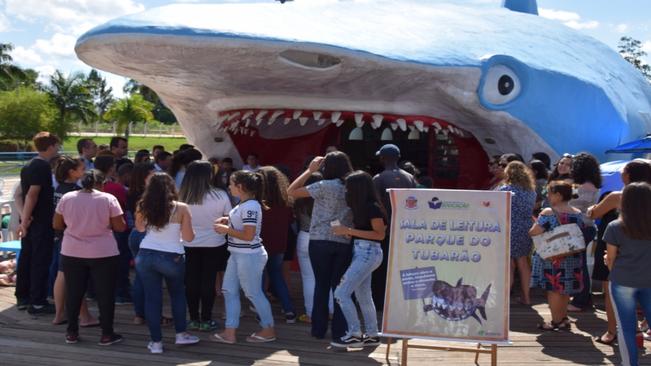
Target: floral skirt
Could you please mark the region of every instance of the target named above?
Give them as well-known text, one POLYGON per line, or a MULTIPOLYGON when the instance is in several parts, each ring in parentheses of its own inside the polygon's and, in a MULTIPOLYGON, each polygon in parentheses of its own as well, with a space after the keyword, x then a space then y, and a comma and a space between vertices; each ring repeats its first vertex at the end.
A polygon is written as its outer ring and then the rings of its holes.
POLYGON ((558 292, 565 295, 573 295, 579 293, 583 288, 583 261, 581 253, 578 253, 560 258, 545 260, 540 257, 537 253, 534 253, 532 260, 532 271, 530 288, 534 288, 538 287, 550 291, 558 292))

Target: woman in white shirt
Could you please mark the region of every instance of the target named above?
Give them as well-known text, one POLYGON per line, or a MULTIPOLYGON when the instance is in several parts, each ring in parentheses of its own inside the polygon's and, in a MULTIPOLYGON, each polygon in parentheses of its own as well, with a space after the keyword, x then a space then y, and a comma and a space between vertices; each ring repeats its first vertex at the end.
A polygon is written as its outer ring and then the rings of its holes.
POLYGON ((187 333, 185 288, 184 284, 185 266, 183 240, 192 241, 195 236, 192 227, 191 214, 186 204, 177 201, 177 195, 172 178, 165 173, 154 173, 149 180, 144 193, 136 207, 136 230, 147 233, 140 244, 140 249, 136 258, 136 270, 142 281, 145 293, 145 318, 152 338, 147 347, 151 353, 162 353, 163 349, 160 319, 162 306, 162 281, 165 280, 169 292, 176 335, 176 344, 193 344, 199 342, 199 338, 187 333))
POLYGON ((187 204, 192 215, 192 226, 195 232, 194 241, 184 241, 186 260, 185 282, 186 286, 186 296, 190 318, 188 329, 192 330, 211 331, 217 329, 217 324, 211 317, 215 296, 215 284, 218 267, 228 259, 226 240, 225 236, 214 231, 213 225, 216 220, 227 215, 231 208, 229 197, 225 191, 212 187, 210 183, 213 177, 213 171, 211 163, 207 161, 195 161, 188 165, 181 186, 179 195, 181 201, 187 204), (201 314, 198 310, 201 304, 201 314))

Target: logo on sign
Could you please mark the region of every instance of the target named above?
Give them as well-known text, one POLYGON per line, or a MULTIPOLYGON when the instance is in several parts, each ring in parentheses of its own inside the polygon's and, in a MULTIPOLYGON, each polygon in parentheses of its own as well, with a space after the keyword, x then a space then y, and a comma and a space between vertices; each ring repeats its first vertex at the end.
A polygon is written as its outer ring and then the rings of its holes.
POLYGON ((444 202, 440 200, 436 197, 434 197, 428 202, 428 206, 432 209, 439 209, 442 207, 443 203, 444 202))
POLYGON ((413 210, 418 208, 417 204, 417 200, 414 196, 410 196, 406 198, 405 203, 405 209, 413 210))
POLYGON ((485 207, 490 207, 491 203, 490 201, 483 201, 482 204, 485 207))
POLYGON ((459 201, 442 201, 437 197, 433 197, 428 203, 429 208, 434 210, 443 209, 467 209, 471 206, 468 203, 459 201))

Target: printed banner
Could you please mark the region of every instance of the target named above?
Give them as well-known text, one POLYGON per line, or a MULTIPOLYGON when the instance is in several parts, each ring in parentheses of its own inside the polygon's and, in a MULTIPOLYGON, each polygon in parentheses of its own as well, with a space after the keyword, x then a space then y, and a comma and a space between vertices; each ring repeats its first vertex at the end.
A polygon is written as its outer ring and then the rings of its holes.
POLYGON ((508 342, 509 314, 510 218, 511 192, 446 190, 404 189, 389 189, 392 211, 387 284, 382 329, 382 335, 403 338, 428 338, 488 343, 508 342))

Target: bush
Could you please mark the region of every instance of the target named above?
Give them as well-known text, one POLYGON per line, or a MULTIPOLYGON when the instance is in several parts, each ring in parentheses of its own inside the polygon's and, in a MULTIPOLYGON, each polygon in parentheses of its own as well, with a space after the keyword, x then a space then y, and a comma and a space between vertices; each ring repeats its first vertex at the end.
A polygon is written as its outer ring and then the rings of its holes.
POLYGON ((51 129, 56 117, 56 110, 52 104, 48 95, 42 92, 33 89, 29 87, 21 87, 14 90, 5 92, 0 92, 0 135, 7 139, 13 139, 25 141, 30 140, 37 132, 51 129))

